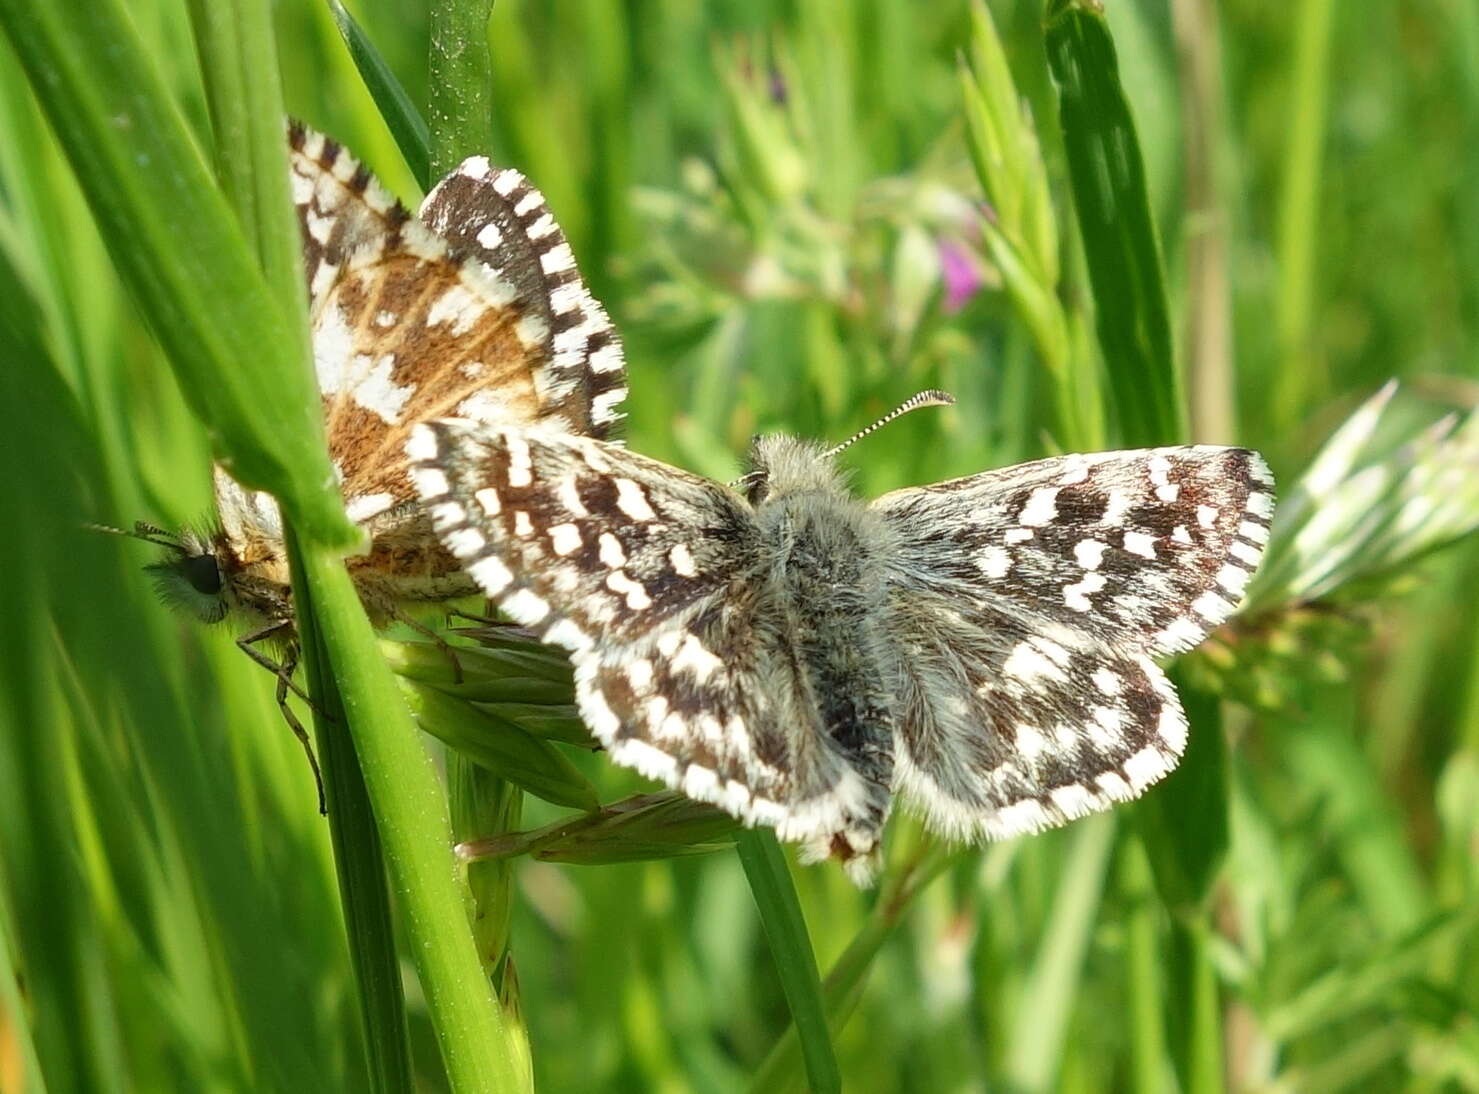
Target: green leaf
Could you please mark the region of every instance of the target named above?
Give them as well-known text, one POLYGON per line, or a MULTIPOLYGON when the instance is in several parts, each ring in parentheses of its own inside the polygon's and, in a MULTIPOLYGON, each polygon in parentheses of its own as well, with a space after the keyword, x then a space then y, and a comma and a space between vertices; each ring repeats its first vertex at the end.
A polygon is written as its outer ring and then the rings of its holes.
POLYGON ((463 755, 547 801, 584 810, 594 809, 598 804, 597 792, 557 747, 522 730, 514 724, 435 689, 402 680, 402 689, 423 729, 463 755))
POLYGON ((798 1036, 812 1094, 840 1091, 841 1086, 827 1022, 820 980, 807 929, 783 853, 770 829, 742 829, 737 836, 737 849, 756 902, 798 1036))
POLYGON ((1045 38, 1049 63, 1059 94, 1059 111, 1070 181, 1094 298, 1098 333, 1123 442, 1133 446, 1171 443, 1184 436, 1182 388, 1174 360, 1161 260, 1147 194, 1144 165, 1129 105, 1120 83, 1114 46, 1104 17, 1096 0, 1052 0, 1047 9, 1045 38))
POLYGON ((244 484, 269 490, 281 499, 291 517, 315 540, 342 550, 361 542, 361 532, 345 519, 324 443, 324 425, 310 369, 306 335, 270 291, 246 239, 119 0, 86 4, 0 0, 0 19, 76 174, 116 265, 166 351, 187 400, 212 430, 229 471, 244 484))
POLYGON ((430 164, 430 129, 388 64, 365 32, 340 0, 327 0, 336 25, 365 84, 413 174, 424 190, 430 189, 433 181, 430 164))

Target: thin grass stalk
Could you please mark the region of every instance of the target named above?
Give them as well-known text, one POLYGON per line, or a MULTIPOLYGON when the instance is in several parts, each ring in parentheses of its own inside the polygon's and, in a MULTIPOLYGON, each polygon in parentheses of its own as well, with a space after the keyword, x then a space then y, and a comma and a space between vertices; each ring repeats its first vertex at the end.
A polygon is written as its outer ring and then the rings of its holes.
POLYGON ((1280 358, 1271 410, 1276 421, 1285 429, 1296 427, 1309 405, 1324 394, 1328 380, 1314 352, 1313 316, 1316 244, 1319 236, 1321 170, 1326 132, 1334 0, 1302 0, 1293 7, 1295 43, 1282 178, 1279 192, 1276 249, 1279 270, 1275 320, 1280 358))
POLYGON ((303 658, 303 677, 315 704, 312 714, 316 747, 324 784, 334 861, 355 983, 370 1082, 374 1091, 394 1094, 413 1086, 413 1065, 389 885, 379 833, 344 708, 313 611, 311 594, 302 563, 302 550, 296 536, 288 529, 288 549, 297 606, 297 623, 303 658))
POLYGON ((1225 120, 1220 18, 1217 6, 1209 0, 1171 0, 1181 88, 1184 149, 1186 294, 1183 342, 1191 436, 1200 443, 1233 443, 1237 431, 1234 378, 1227 211, 1222 168, 1225 120))
MULTIPOLYGON (((468 156, 492 151, 492 74, 487 28, 493 0, 439 0, 431 6, 429 168, 432 179, 443 177, 468 156)), ((517 986, 510 949, 509 925, 514 897, 514 862, 494 860, 468 863, 466 879, 472 902, 473 929, 483 966, 502 1003, 509 1046, 521 1063, 524 1084, 532 1088, 532 1054, 517 998, 517 986)), ((517 828, 522 814, 522 791, 453 748, 446 753, 454 835, 460 840, 493 837, 517 828)))
POLYGON ((433 179, 431 168, 430 131, 426 122, 388 64, 370 38, 340 0, 329 0, 329 6, 339 32, 357 69, 398 147, 423 191, 430 189, 433 179))
POLYGON ((736 834, 736 847, 758 909, 795 1027, 811 1091, 816 1094, 840 1091, 841 1084, 826 1017, 819 974, 806 925, 784 855, 772 831, 766 828, 744 828, 736 834))
POLYGON ((1129 997, 1128 1020, 1130 1031, 1129 1060, 1132 1089, 1143 1094, 1155 1094, 1164 1089, 1168 1059, 1163 1015, 1166 997, 1162 986, 1159 908, 1149 863, 1139 839, 1121 840, 1119 859, 1119 882, 1127 908, 1125 916, 1125 975, 1129 997))
POLYGON ((455 1092, 526 1090, 518 1044, 484 975, 465 911, 465 897, 452 854, 452 834, 443 789, 394 679, 385 664, 353 586, 338 559, 306 544, 300 558, 314 611, 340 692, 385 850, 391 886, 403 915, 407 941, 420 978, 451 1086, 455 1092))
POLYGON ((1115 838, 1116 818, 1110 813, 1080 820, 1065 836, 1068 843, 1049 919, 1022 988, 1007 1051, 1007 1070, 1014 1087, 1027 1091, 1050 1091, 1063 1061, 1064 1044, 1083 972, 1083 962, 1102 901, 1104 880, 1115 838))
MULTIPOLYGON (((365 785, 344 720, 343 700, 329 671, 301 566, 301 547, 290 527, 287 538, 308 691, 314 699, 313 721, 326 794, 334 859, 355 981, 371 1088, 390 1094, 410 1087, 412 1064, 400 969, 382 852, 365 785)), ((281 97, 270 17, 266 5, 250 0, 216 4, 193 0, 190 10, 211 114, 218 175, 282 307, 296 316, 305 362, 308 356, 307 322, 299 230, 289 198, 281 97)))

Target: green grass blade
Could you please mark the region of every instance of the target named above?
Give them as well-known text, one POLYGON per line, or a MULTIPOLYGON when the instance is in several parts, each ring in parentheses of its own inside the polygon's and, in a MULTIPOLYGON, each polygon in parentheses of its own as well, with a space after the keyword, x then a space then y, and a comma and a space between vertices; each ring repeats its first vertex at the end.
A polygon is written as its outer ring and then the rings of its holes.
POLYGON ((1186 681, 1183 674, 1174 674, 1190 727, 1186 751, 1179 765, 1154 791, 1133 805, 1136 826, 1149 850, 1158 890, 1168 907, 1183 912, 1193 912, 1205 902, 1222 866, 1229 843, 1228 795, 1226 749, 1219 698, 1186 681))
POLYGON ((1067 835, 1068 846, 1048 923, 1022 987, 1008 1049, 1008 1070, 1015 1086, 1028 1091, 1050 1090, 1062 1061, 1069 1022, 1074 1009, 1085 956, 1103 897, 1103 885, 1115 837, 1114 815, 1100 815, 1078 822, 1067 835))
POLYGON ((494 0, 437 0, 431 6, 431 53, 429 57, 431 176, 438 179, 469 154, 487 153, 492 147, 492 78, 488 47, 488 27, 494 0))
POLYGON ((397 951, 390 891, 380 836, 340 694, 312 609, 310 588, 303 570, 299 544, 289 531, 289 555, 298 607, 298 629, 304 657, 304 678, 317 709, 313 713, 317 753, 324 781, 339 894, 354 974, 370 1082, 374 1091, 392 1094, 412 1087, 413 1070, 399 955, 397 951))
POLYGON ((1060 118, 1072 192, 1094 297, 1098 333, 1123 442, 1131 446, 1174 442, 1184 435, 1181 387, 1174 360, 1160 255, 1151 214, 1139 141, 1119 75, 1114 46, 1101 9, 1091 0, 1052 0, 1046 14, 1045 37, 1048 59, 1058 89, 1060 118))
POLYGON ((429 190, 434 180, 431 173, 430 130, 417 108, 372 40, 340 0, 328 0, 335 23, 353 61, 403 156, 423 190, 429 190))
POLYGON ((763 827, 738 831, 736 845, 769 942, 776 968, 797 1032, 812 1094, 826 1094, 842 1088, 828 1028, 819 975, 800 905, 784 856, 772 831, 763 827))
POLYGON ((246 483, 271 490, 314 538, 343 549, 358 542, 359 533, 344 517, 324 447, 323 421, 297 328, 268 289, 242 233, 119 0, 87 4, 34 4, 21 0, 0 0, 0 20, 72 165, 117 266, 168 353, 186 398, 217 434, 233 474, 246 483))
MULTIPOLYGON (((289 529, 289 556, 297 597, 299 635, 305 655, 305 676, 315 703, 314 720, 341 900, 358 997, 371 1088, 387 1093, 407 1089, 413 1080, 411 1054, 390 900, 379 837, 352 742, 345 725, 342 700, 327 664, 300 564, 298 544, 289 529)), ((301 330, 307 329, 298 223, 291 206, 281 121, 283 114, 271 25, 266 5, 249 0, 226 3, 191 3, 191 15, 211 112, 217 168, 228 197, 256 250, 270 287, 301 330)), ((301 339, 306 360, 307 336, 301 339)))
POLYGON ((1316 290, 1316 259, 1321 223, 1321 174, 1326 135, 1329 74, 1336 0, 1303 0, 1291 7, 1296 29, 1291 101, 1289 105, 1278 212, 1277 243, 1279 282, 1275 316, 1281 358, 1270 408, 1284 428, 1294 428, 1314 397, 1323 396, 1329 383, 1316 351, 1313 325, 1316 290))
POLYGON ((352 735, 383 843, 392 889, 404 914, 405 930, 453 1091, 518 1091, 526 1088, 516 1042, 482 972, 452 854, 452 832, 442 787, 393 677, 382 658, 356 592, 340 562, 320 550, 304 548, 302 564, 315 615, 344 704, 344 715, 352 735))

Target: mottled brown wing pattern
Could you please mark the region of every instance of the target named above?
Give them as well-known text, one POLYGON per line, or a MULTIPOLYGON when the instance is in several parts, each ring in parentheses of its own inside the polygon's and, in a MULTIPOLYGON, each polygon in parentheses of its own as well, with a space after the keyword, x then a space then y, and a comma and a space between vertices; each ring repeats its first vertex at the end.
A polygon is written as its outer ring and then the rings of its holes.
POLYGON ((482 156, 469 159, 435 188, 422 209, 436 222, 431 226, 409 216, 340 145, 294 123, 289 128, 294 196, 297 200, 311 302, 315 360, 330 442, 350 516, 384 535, 417 517, 405 471, 404 448, 410 425, 437 416, 455 416, 481 422, 543 423, 557 429, 607 435, 618 422, 625 390, 622 352, 609 318, 584 288, 568 244, 537 190, 515 171, 493 169, 482 156))
POLYGON ((626 394, 623 351, 615 329, 601 304, 588 291, 576 266, 572 250, 539 191, 518 170, 494 168, 485 157, 471 157, 440 182, 427 197, 420 208, 420 219, 449 243, 455 256, 472 258, 510 278, 546 330, 546 372, 540 390, 547 421, 573 433, 609 440, 622 415, 618 409, 626 394))
POLYGON ((345 261, 361 247, 390 235, 411 218, 407 210, 372 177, 366 168, 335 141, 292 120, 288 125, 289 160, 292 196, 298 214, 306 280, 311 298, 318 299, 330 289, 345 261))
POLYGON ((1210 446, 1178 446, 1051 458, 928 486, 897 491, 877 499, 872 507, 901 531, 900 568, 939 585, 970 591, 1031 626, 1041 620, 1062 621, 1106 645, 1157 655, 1187 650, 1232 614, 1261 556, 1273 508, 1273 480, 1261 458, 1245 449, 1210 446))

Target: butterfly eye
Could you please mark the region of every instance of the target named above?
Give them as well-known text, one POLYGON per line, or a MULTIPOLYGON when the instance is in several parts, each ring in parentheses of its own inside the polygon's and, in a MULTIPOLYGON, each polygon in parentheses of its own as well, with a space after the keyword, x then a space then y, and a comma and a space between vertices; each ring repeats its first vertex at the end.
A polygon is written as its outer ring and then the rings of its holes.
POLYGON ((219 594, 222 588, 221 576, 217 562, 213 555, 199 555, 184 559, 179 567, 182 573, 193 589, 204 595, 213 596, 219 594))

